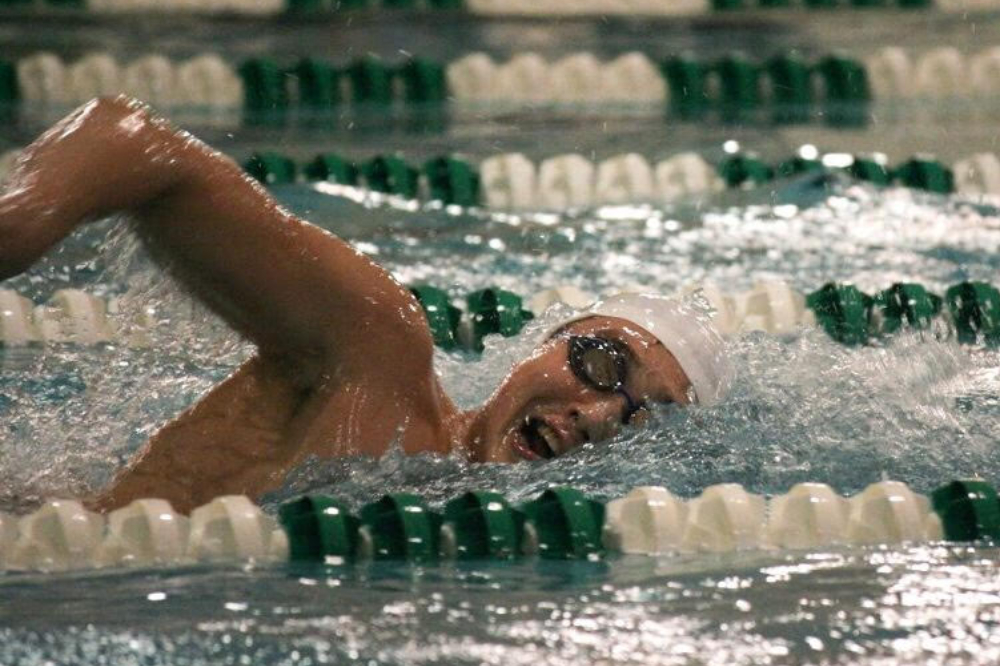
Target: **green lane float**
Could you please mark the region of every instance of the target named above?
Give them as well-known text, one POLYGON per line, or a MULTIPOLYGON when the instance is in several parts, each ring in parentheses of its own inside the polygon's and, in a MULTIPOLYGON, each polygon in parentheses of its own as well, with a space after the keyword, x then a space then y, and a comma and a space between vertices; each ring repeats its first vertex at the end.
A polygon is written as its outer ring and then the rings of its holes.
POLYGON ((392 75, 387 65, 377 58, 371 57, 365 57, 350 64, 347 69, 347 75, 351 83, 352 102, 356 104, 385 107, 389 106, 393 100, 392 81, 392 75))
POLYGON ((458 343, 457 331, 461 320, 461 311, 451 304, 446 292, 431 286, 419 285, 410 288, 411 293, 415 296, 423 309, 435 344, 443 349, 450 350, 456 347, 458 343))
POLYGON ((495 492, 479 491, 466 493, 448 502, 444 508, 441 534, 442 554, 450 559, 466 560, 471 559, 513 559, 522 553, 525 517, 524 513, 511 507, 503 496, 495 492))
POLYGON ((435 562, 439 554, 439 536, 442 520, 439 514, 428 509, 421 497, 407 493, 395 493, 384 497, 376 502, 364 506, 360 511, 359 546, 359 556, 376 560, 404 560, 417 563, 435 562))
POLYGON ((806 61, 793 53, 774 57, 763 66, 769 81, 774 104, 772 119, 776 124, 790 124, 808 121, 813 103, 813 87, 810 67, 806 61))
POLYGON ((420 58, 413 58, 398 69, 397 76, 402 82, 404 101, 415 104, 439 104, 445 102, 447 97, 447 86, 444 66, 437 62, 420 58))
POLYGON ((882 160, 873 157, 861 156, 855 156, 852 162, 846 169, 847 173, 857 180, 868 182, 878 186, 887 186, 891 184, 893 176, 891 171, 882 160))
POLYGON ((533 314, 524 309, 521 297, 511 292, 497 288, 487 288, 470 293, 467 297, 467 309, 471 325, 471 347, 482 351, 482 339, 489 334, 499 334, 505 337, 517 335, 522 329, 525 323, 533 318, 533 314))
POLYGON ((931 497, 933 509, 941 519, 945 539, 952 541, 975 541, 986 539, 996 541, 1000 540, 1000 500, 994 487, 981 480, 957 480, 933 490, 931 497))
POLYGON ((318 182, 324 182, 354 186, 358 185, 360 173, 356 164, 333 153, 325 153, 315 157, 312 161, 308 162, 303 169, 303 173, 309 181, 318 182))
POLYGON ((771 167, 753 155, 745 154, 739 154, 728 158, 719 165, 719 173, 726 185, 731 188, 746 187, 751 186, 755 187, 774 179, 774 172, 771 167))
POLYGON ((238 73, 243 82, 244 96, 244 109, 250 116, 251 122, 279 122, 287 108, 289 103, 286 72, 275 62, 266 58, 256 58, 245 61, 239 68, 238 73))
POLYGON ((963 282, 948 289, 944 295, 960 342, 971 344, 977 343, 980 339, 990 345, 997 345, 1000 341, 1000 292, 992 285, 982 282, 963 282))
POLYGON ((431 199, 440 201, 448 205, 457 205, 467 207, 477 205, 480 201, 480 178, 477 170, 467 162, 453 157, 443 156, 429 160, 424 164, 423 171, 427 179, 431 199))
POLYGON ((942 194, 948 194, 954 192, 954 176, 951 170, 936 160, 924 157, 915 157, 896 167, 894 171, 894 176, 901 184, 914 188, 942 194))
POLYGON ((331 64, 317 59, 305 58, 298 63, 292 71, 297 83, 300 104, 307 110, 315 113, 329 112, 341 103, 341 81, 342 73, 331 64))
POLYGON ((528 535, 526 549, 548 559, 584 559, 601 554, 604 550, 602 539, 602 528, 604 521, 604 505, 598 501, 590 499, 574 488, 561 487, 547 489, 536 499, 525 504, 522 509, 525 515, 528 535))
POLYGON ((706 91, 706 67, 699 61, 687 56, 682 56, 669 59, 663 62, 660 69, 668 85, 670 92, 669 98, 672 112, 680 119, 689 120, 697 119, 707 110, 709 101, 706 91))
POLYGON ((288 537, 289 547, 289 556, 292 561, 306 561, 336 563, 353 561, 358 547, 360 520, 351 514, 345 503, 332 497, 310 495, 282 505, 279 510, 279 520, 288 537))
POLYGON ((933 319, 941 313, 943 298, 927 291, 922 285, 909 283, 897 283, 874 297, 874 307, 881 317, 881 333, 886 334, 895 333, 905 325, 915 329, 924 329, 929 327, 933 319))
POLYGON ((244 170, 255 179, 266 185, 279 185, 290 184, 296 181, 298 169, 294 161, 286 156, 275 152, 259 152, 251 155, 249 159, 243 165, 244 170))
POLYGON ((418 171, 398 156, 391 155, 387 156, 378 156, 361 165, 360 172, 368 189, 378 192, 397 195, 411 199, 416 198, 418 190, 418 171))
POLYGON ((807 296, 806 304, 813 311, 820 326, 833 338, 839 342, 849 345, 863 344, 868 341, 871 330, 873 299, 852 285, 829 283, 807 296))
POLYGON ((787 160, 781 162, 774 168, 774 176, 781 178, 787 178, 810 172, 821 171, 825 169, 821 161, 814 159, 808 159, 801 156, 795 156, 787 160))
POLYGON ((0 60, 0 107, 11 107, 17 104, 20 100, 20 91, 18 78, 15 66, 10 62, 6 60, 0 60))
POLYGON ((725 57, 715 64, 714 70, 721 83, 719 106, 722 119, 727 122, 734 122, 747 119, 760 105, 760 85, 761 77, 760 66, 740 54, 734 54, 725 57))
POLYGON ((825 96, 825 112, 829 123, 835 125, 860 125, 867 121, 867 105, 872 99, 867 73, 863 65, 849 58, 841 56, 829 56, 819 61, 815 67, 823 84, 825 96))

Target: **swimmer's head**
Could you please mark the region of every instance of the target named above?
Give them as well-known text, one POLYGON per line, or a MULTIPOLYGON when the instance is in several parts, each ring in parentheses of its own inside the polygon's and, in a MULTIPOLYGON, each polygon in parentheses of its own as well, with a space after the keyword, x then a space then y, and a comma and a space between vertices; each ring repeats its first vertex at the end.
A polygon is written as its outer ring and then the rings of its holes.
POLYGON ((469 445, 476 459, 494 461, 536 460, 560 456, 585 443, 607 439, 624 426, 642 422, 650 405, 668 403, 710 405, 719 401, 728 389, 731 374, 723 343, 707 314, 681 300, 650 294, 620 294, 598 302, 585 311, 547 330, 534 353, 514 368, 475 417, 469 432, 469 445))

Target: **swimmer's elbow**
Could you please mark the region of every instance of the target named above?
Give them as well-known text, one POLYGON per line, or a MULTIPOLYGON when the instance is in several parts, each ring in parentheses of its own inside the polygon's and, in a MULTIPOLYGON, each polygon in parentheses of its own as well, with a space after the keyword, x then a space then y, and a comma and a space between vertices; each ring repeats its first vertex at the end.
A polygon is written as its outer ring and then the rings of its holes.
POLYGON ((93 113, 101 115, 122 117, 141 112, 147 115, 152 115, 147 104, 136 98, 123 94, 118 95, 98 97, 85 104, 84 108, 89 108, 93 113))

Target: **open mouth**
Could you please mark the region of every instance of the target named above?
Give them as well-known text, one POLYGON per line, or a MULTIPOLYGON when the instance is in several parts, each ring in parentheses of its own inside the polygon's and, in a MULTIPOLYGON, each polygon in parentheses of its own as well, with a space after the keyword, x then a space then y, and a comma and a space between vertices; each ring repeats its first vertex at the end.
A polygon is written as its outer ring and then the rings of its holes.
POLYGON ((530 459, 551 459, 561 454, 563 448, 558 434, 541 419, 534 417, 527 417, 520 428, 520 432, 527 448, 515 445, 519 453, 530 459))

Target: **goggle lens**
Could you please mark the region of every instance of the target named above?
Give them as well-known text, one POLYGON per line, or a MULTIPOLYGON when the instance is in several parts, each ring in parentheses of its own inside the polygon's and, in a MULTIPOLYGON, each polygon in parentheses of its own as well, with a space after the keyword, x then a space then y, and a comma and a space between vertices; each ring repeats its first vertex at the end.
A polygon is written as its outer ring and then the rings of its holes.
POLYGON ((601 391, 614 391, 624 387, 627 375, 627 366, 626 355, 619 342, 596 337, 574 336, 569 340, 569 355, 570 367, 579 379, 591 387, 601 391))

